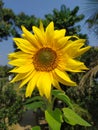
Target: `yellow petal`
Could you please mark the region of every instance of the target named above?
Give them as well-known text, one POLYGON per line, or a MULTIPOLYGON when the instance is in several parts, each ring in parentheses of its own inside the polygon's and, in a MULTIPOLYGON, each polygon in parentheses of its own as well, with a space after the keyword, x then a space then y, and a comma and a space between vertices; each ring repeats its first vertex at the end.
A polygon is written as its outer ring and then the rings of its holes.
POLYGON ((25 74, 18 74, 11 80, 11 84, 12 83, 16 81, 18 81, 24 78, 25 74))
POLYGON ((89 70, 88 69, 84 64, 83 62, 78 61, 74 59, 73 59, 66 54, 67 55, 62 56, 62 57, 57 67, 59 69, 63 71, 67 71, 76 72, 84 72, 85 70, 89 70))
POLYGON ((67 43, 67 47, 66 45, 64 49, 63 48, 63 53, 65 53, 66 52, 70 57, 75 58, 79 56, 85 52, 90 49, 90 46, 89 46, 82 48, 81 48, 84 44, 85 40, 83 39, 79 39, 75 41, 71 41, 71 39, 68 44, 67 43))
POLYGON ((52 83, 54 87, 58 89, 58 90, 62 90, 57 80, 54 79, 52 83))
POLYGON ((40 29, 34 26, 33 25, 33 30, 37 40, 41 47, 44 47, 42 46, 46 44, 45 38, 43 34, 40 29))
POLYGON ((67 59, 65 65, 65 69, 66 71, 77 72, 82 72, 84 70, 88 70, 88 69, 84 64, 84 63, 70 58, 70 57, 68 58, 67 59))
POLYGON ((65 36, 66 30, 64 29, 60 29, 62 30, 55 30, 54 33, 54 38, 57 39, 61 38, 65 36))
POLYGON ((52 82, 53 87, 57 88, 57 89, 61 90, 60 86, 58 82, 54 77, 53 74, 54 76, 53 72, 48 73, 50 74, 51 84, 52 82))
POLYGON ((22 27, 22 30, 24 34, 22 36, 29 41, 30 41, 30 42, 34 47, 39 48, 39 46, 38 42, 33 34, 27 30, 24 26, 20 26, 22 27))
POLYGON ((11 83, 22 80, 29 76, 32 72, 31 70, 29 73, 21 73, 16 75, 11 81, 11 83))
POLYGON ((72 81, 69 77, 66 72, 63 72, 58 69, 53 70, 55 71, 55 76, 58 81, 65 85, 72 86, 77 86, 75 82, 72 81))
POLYGON ((39 73, 37 71, 33 76, 33 77, 29 82, 26 89, 26 94, 25 92, 26 97, 31 97, 32 93, 35 88, 37 81, 39 77, 39 73))
POLYGON ((32 54, 30 54, 20 51, 16 52, 14 52, 9 54, 8 57, 8 58, 12 60, 12 59, 21 58, 19 59, 24 58, 22 59, 28 58, 32 58, 32 54))
POLYGON ((40 29, 44 35, 44 29, 42 21, 40 21, 40 29))
POLYGON ((34 71, 29 75, 27 75, 29 76, 22 80, 22 82, 20 84, 19 88, 21 88, 22 87, 30 81, 36 73, 36 71, 34 71))
POLYGON ((47 26, 46 31, 47 44, 51 45, 53 41, 54 35, 54 23, 52 22, 47 26))
POLYGON ((15 38, 12 40, 14 40, 19 49, 23 51, 24 52, 32 54, 34 54, 32 53, 36 51, 36 48, 32 46, 32 44, 25 39, 19 38, 15 38))
POLYGON ((83 54, 91 48, 91 46, 89 46, 79 49, 75 55, 75 57, 77 57, 83 54))
POLYGON ((55 47, 59 49, 63 49, 68 43, 68 39, 71 37, 64 37, 60 38, 55 44, 55 47))
POLYGON ((74 41, 69 41, 69 45, 68 43, 67 45, 64 49, 63 51, 67 53, 70 57, 75 57, 75 56, 77 52, 84 44, 84 42, 81 42, 85 40, 79 40, 81 39, 74 41))
POLYGON ((32 63, 32 59, 17 59, 13 60, 7 63, 14 66, 23 66, 24 64, 28 65, 26 64, 31 64, 32 63))
POLYGON ((51 80, 50 76, 48 72, 42 72, 39 78, 37 83, 37 87, 41 96, 44 96, 44 94, 46 98, 49 99, 50 99, 51 91, 51 80))
POLYGON ((20 67, 17 68, 16 66, 16 68, 11 70, 10 72, 19 73, 25 73, 30 71, 34 69, 34 68, 33 64, 27 64, 29 65, 24 65, 20 67))

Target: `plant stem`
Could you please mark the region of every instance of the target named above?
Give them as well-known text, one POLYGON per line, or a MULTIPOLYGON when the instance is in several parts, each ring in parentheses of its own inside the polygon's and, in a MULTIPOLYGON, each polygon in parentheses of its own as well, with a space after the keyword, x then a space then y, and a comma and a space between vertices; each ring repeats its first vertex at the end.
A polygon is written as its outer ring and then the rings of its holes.
MULTIPOLYGON (((46 105, 46 110, 54 111, 53 110, 53 103, 50 97, 50 100, 49 100, 45 98, 44 97, 44 101, 46 105)), ((48 123, 48 126, 49 130, 53 130, 52 129, 49 125, 48 123)))

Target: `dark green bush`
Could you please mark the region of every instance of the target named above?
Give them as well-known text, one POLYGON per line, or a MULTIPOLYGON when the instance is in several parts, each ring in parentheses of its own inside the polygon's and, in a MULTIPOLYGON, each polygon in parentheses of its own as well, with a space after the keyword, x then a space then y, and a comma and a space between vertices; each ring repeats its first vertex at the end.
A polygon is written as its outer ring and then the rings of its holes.
POLYGON ((16 123, 20 120, 23 110, 23 103, 22 98, 17 92, 15 89, 15 84, 9 84, 6 80, 6 83, 3 78, 1 81, 0 79, 0 130, 6 130, 9 128, 7 127, 15 123, 16 123))

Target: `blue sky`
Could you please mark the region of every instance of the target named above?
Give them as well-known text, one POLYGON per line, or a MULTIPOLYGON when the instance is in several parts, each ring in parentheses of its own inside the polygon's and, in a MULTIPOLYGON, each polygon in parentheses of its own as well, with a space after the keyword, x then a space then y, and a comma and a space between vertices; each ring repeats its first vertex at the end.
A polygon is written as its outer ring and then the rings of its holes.
POLYGON ((33 14, 37 16, 38 17, 42 17, 40 18, 44 17, 44 15, 50 12, 51 13, 54 8, 58 8, 59 9, 62 4, 66 4, 68 8, 69 7, 73 8, 77 5, 79 5, 81 0, 8 0, 10 1, 6 0, 3 0, 5 4, 5 7, 8 7, 14 10, 15 13, 19 13, 19 12, 23 11, 28 14, 33 14), (75 2, 76 1, 78 2, 75 2))
MULTIPOLYGON (((71 9, 72 9, 76 6, 80 6, 79 14, 80 13, 85 13, 85 12, 84 8, 85 10, 84 4, 86 3, 82 2, 86 0, 3 0, 4 4, 4 7, 9 8, 10 8, 17 14, 21 12, 24 12, 29 15, 34 15, 39 18, 44 18, 44 15, 50 13, 52 13, 52 10, 55 8, 60 9, 61 5, 64 4, 71 9)), ((4 41, 0 43, 0 65, 4 65, 7 64, 8 60, 7 59, 7 55, 11 52, 13 52, 12 38, 8 38, 10 39, 8 41, 4 41)), ((84 20, 81 24, 82 28, 82 32, 87 33, 89 34, 91 42, 89 42, 93 45, 97 44, 94 42, 93 44, 92 41, 93 37, 90 32, 88 32, 85 28, 84 20)))

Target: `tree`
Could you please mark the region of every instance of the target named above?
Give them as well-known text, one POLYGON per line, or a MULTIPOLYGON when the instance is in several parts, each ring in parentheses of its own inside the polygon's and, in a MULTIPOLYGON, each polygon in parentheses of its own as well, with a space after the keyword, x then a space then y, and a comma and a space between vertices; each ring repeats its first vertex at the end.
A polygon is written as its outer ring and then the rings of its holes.
POLYGON ((9 73, 8 73, 11 68, 9 66, 5 65, 6 66, 0 66, 0 78, 3 78, 7 77, 8 78, 9 73))
POLYGON ((79 35, 79 34, 81 30, 81 26, 78 24, 76 23, 78 23, 82 20, 84 19, 84 15, 82 14, 79 15, 77 14, 79 10, 79 7, 78 6, 76 7, 72 10, 71 10, 64 5, 62 5, 60 10, 55 9, 53 10, 53 14, 49 14, 45 15, 45 21, 43 22, 48 23, 51 21, 54 21, 55 27, 55 28, 60 29, 64 28, 68 31, 66 31, 66 35, 72 35, 74 34, 79 35))
POLYGON ((9 38, 7 37, 14 36, 20 36, 20 31, 21 25, 23 25, 27 27, 29 29, 31 29, 31 26, 35 24, 36 20, 36 17, 34 15, 30 16, 27 15, 23 13, 21 13, 18 15, 17 15, 13 12, 14 11, 8 8, 4 8, 4 4, 2 0, 0 0, 0 41, 4 40, 3 39, 7 40, 9 38))
POLYGON ((7 39, 9 35, 10 37, 11 33, 11 32, 13 28, 12 24, 13 26, 13 21, 15 17, 15 15, 11 9, 9 9, 2 7, 4 6, 4 2, 3 4, 2 0, 0 0, 0 41, 3 39, 7 39))

